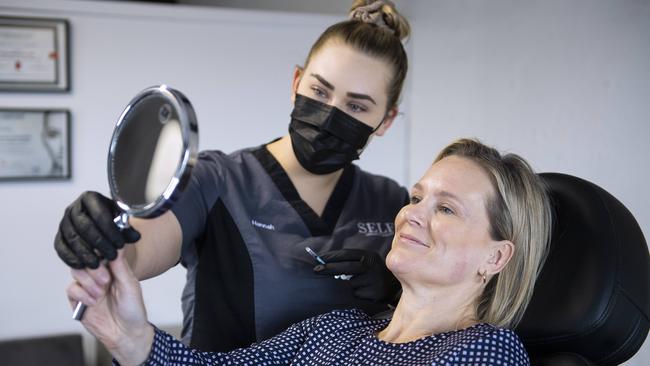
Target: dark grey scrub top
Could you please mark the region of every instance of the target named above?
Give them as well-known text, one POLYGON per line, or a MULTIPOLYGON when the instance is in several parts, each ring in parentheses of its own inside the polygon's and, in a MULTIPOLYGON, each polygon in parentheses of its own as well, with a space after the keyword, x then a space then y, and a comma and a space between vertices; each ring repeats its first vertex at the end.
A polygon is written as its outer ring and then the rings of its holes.
POLYGON ((387 309, 385 305, 354 298, 349 282, 312 273, 316 262, 304 249, 308 246, 318 253, 345 248, 355 248, 376 251, 384 258, 389 250, 394 232, 394 218, 408 199, 408 193, 393 180, 364 172, 353 164, 345 169, 320 218, 300 197, 285 172, 264 146, 237 151, 228 155, 218 151, 205 151, 200 154, 189 184, 173 211, 181 225, 183 236, 181 262, 187 269, 187 280, 182 299, 184 317, 182 334, 184 343, 204 351, 227 351, 269 338, 285 330, 289 325, 335 309, 362 308, 370 315, 387 309))

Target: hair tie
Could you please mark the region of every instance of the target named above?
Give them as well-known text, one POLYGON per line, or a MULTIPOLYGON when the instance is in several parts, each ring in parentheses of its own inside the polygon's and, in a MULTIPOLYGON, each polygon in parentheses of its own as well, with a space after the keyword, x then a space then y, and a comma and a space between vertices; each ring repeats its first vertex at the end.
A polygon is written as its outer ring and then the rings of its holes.
POLYGON ((389 27, 385 22, 383 18, 383 14, 380 10, 384 5, 388 5, 394 8, 394 4, 388 0, 378 0, 368 5, 362 6, 355 9, 349 14, 349 19, 362 21, 366 23, 375 24, 380 27, 382 27, 390 31, 394 34, 395 30, 389 27))

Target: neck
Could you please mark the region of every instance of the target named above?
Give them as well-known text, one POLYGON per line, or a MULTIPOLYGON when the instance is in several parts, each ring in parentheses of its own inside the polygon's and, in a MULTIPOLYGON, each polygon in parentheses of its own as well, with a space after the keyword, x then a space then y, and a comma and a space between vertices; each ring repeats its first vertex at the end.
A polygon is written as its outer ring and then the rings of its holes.
POLYGON ((294 154, 290 137, 287 135, 277 141, 266 146, 269 151, 279 163, 285 171, 301 198, 318 216, 322 215, 329 199, 344 169, 340 169, 330 174, 319 175, 311 173, 302 167, 294 154))
POLYGON ((324 186, 335 185, 342 173, 342 169, 336 171, 332 173, 320 175, 312 173, 303 168, 297 159, 293 151, 291 140, 289 135, 286 135, 276 141, 266 146, 268 150, 280 164, 292 181, 295 184, 302 181, 307 181, 311 184, 315 184, 319 186, 324 186))
POLYGON ((378 338, 384 341, 392 343, 406 343, 435 334, 463 329, 476 324, 475 305, 475 296, 459 295, 453 295, 467 293, 467 291, 455 291, 448 289, 437 290, 427 289, 414 289, 403 285, 403 293, 388 326, 378 334, 378 338))

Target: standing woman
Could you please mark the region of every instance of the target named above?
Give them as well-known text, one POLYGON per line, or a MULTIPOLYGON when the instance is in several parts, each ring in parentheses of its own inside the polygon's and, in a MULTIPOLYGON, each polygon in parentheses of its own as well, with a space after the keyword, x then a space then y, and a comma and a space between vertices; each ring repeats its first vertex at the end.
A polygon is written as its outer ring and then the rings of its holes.
MULTIPOLYGON (((200 154, 190 182, 180 201, 166 214, 151 220, 131 220, 135 231, 119 232, 112 221, 117 209, 112 201, 94 192, 85 192, 66 209, 54 244, 59 256, 72 268, 97 268, 100 263, 95 251, 112 260, 125 242, 138 242, 127 247, 126 256, 137 278, 141 280, 158 275, 180 262, 187 268, 187 281, 182 298, 184 316, 183 341, 203 351, 227 351, 269 338, 293 323, 334 309, 358 307, 373 315, 395 300, 400 285, 385 266, 384 259, 389 249, 394 232, 393 219, 409 198, 406 190, 390 179, 365 172, 350 163, 358 158, 373 135, 382 136, 390 127, 398 111, 397 105, 407 70, 407 57, 401 41, 409 35, 409 25, 390 2, 356 0, 353 4, 349 20, 332 25, 315 42, 303 67, 295 68, 292 85, 293 110, 288 134, 267 144, 227 154, 217 151, 205 151, 200 154), (327 264, 318 265, 305 251, 306 246, 316 251, 327 264), (354 275, 349 282, 335 279, 339 274, 354 275)), ((101 271, 89 271, 86 285, 91 289, 107 282, 101 271)))

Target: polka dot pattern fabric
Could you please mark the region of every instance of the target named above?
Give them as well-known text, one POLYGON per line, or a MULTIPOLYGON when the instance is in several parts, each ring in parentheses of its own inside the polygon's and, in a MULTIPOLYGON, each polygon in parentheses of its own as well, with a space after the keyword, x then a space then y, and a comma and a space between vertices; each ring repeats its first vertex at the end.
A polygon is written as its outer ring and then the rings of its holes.
POLYGON ((378 339, 376 334, 388 325, 389 319, 372 319, 360 310, 346 310, 332 312, 295 324, 279 335, 246 348, 225 353, 200 352, 188 348, 168 334, 156 329, 154 343, 146 365, 166 365, 173 366, 200 365, 259 365, 263 366, 280 365, 397 365, 412 366, 429 365, 454 366, 458 365, 479 366, 510 365, 531 365, 522 343, 514 332, 482 323, 462 330, 447 332, 400 344, 384 342, 378 339))

